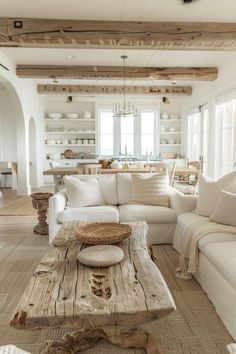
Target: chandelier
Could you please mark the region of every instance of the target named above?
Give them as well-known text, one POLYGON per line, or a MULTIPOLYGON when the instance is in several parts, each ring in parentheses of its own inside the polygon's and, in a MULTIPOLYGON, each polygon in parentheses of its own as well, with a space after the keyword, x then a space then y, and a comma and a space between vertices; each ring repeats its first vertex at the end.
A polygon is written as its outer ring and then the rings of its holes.
POLYGON ((124 73, 123 80, 123 104, 121 103, 116 104, 115 107, 113 114, 114 117, 123 118, 127 117, 136 116, 137 114, 137 110, 134 106, 134 105, 129 102, 126 102, 126 95, 125 82, 126 78, 125 61, 128 57, 129 56, 123 55, 122 54, 121 59, 123 59, 123 75, 124 73))

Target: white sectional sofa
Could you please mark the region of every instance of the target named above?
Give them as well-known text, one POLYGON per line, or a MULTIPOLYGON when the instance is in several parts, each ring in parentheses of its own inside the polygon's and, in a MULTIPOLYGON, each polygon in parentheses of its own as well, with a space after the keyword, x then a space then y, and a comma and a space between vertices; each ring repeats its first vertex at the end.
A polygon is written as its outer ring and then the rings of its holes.
POLYGON ((96 206, 75 208, 67 207, 67 197, 66 190, 62 190, 49 199, 49 205, 48 221, 49 225, 49 240, 51 242, 62 224, 71 220, 107 221, 117 222, 136 221, 145 220, 149 226, 148 239, 152 244, 163 243, 172 243, 176 224, 177 216, 176 211, 172 205, 173 195, 178 192, 169 186, 168 191, 170 198, 169 207, 151 205, 129 204, 131 196, 131 190, 132 176, 129 172, 111 175, 84 175, 72 176, 82 181, 91 178, 98 179, 105 204, 96 206))
MULTIPOLYGON (((236 233, 231 233, 217 232, 208 234, 199 240, 198 245, 199 255, 197 272, 194 276, 208 296, 216 310, 232 337, 236 340, 236 233)), ((186 231, 190 225, 196 222, 209 220, 209 217, 196 214, 198 196, 176 195, 174 203, 178 214, 176 229, 173 241, 173 247, 181 254, 185 240, 186 231)), ((236 173, 231 175, 235 178, 234 182, 230 186, 235 188, 236 179, 236 173)), ((209 187, 209 193, 214 192, 210 189, 215 186, 205 184, 205 188, 209 187)), ((235 213, 236 220, 236 209, 233 210, 228 210, 231 214, 235 213)), ((211 198, 215 199, 217 192, 211 194, 211 198)), ((225 182, 222 178, 218 184, 225 182)), ((201 207, 207 208, 208 206, 203 204, 201 207)), ((209 202, 215 202, 213 200, 209 202)))

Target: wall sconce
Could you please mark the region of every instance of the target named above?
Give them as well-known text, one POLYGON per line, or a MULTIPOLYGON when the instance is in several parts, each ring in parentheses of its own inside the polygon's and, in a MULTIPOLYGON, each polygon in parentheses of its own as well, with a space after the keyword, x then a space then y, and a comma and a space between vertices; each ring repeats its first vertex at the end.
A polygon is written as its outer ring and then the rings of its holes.
POLYGON ((72 96, 68 96, 66 100, 66 103, 71 103, 73 101, 73 97, 72 96))
POLYGON ((170 102, 168 98, 166 97, 162 97, 162 102, 165 104, 170 104, 170 102))

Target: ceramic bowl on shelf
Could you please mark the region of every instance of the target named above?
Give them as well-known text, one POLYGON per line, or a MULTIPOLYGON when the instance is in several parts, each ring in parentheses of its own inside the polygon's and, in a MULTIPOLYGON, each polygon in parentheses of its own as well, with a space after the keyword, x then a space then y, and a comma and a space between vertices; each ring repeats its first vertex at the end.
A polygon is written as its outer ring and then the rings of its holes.
POLYGON ((161 116, 162 119, 169 119, 169 115, 165 112, 163 112, 161 116))
POLYGON ((85 111, 84 114, 84 119, 90 119, 91 117, 91 112, 89 111, 85 111))
POLYGON ((48 113, 48 117, 52 119, 60 119, 62 117, 62 113, 48 113))
POLYGON ((170 118, 173 119, 178 119, 181 118, 177 115, 179 114, 173 113, 171 115, 170 113, 170 118))
POLYGON ((163 125, 160 126, 160 131, 163 132, 165 132, 165 126, 163 125))
POLYGON ((70 119, 75 119, 79 117, 78 113, 68 113, 67 112, 66 117, 70 119))
POLYGON ((168 144, 175 144, 177 142, 173 139, 169 139, 168 144))
POLYGON ((175 132, 175 128, 176 127, 172 126, 169 128, 169 132, 175 132))
POLYGON ((46 142, 46 144, 51 145, 55 145, 56 144, 56 140, 51 139, 47 139, 46 142))

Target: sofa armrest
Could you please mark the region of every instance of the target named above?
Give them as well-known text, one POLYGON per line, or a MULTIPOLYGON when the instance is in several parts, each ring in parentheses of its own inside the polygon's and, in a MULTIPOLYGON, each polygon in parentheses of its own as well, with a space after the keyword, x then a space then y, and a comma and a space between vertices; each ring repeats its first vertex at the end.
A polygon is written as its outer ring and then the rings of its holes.
POLYGON ((67 201, 67 197, 66 190, 61 190, 61 191, 53 195, 49 200, 48 222, 49 226, 49 243, 51 243, 53 239, 56 235, 61 225, 62 224, 58 223, 57 218, 58 212, 63 211, 66 207, 67 201))
POLYGON ((178 215, 189 212, 192 212, 196 207, 196 205, 198 197, 197 195, 185 195, 181 193, 173 193, 171 196, 171 208, 175 209, 178 215))

